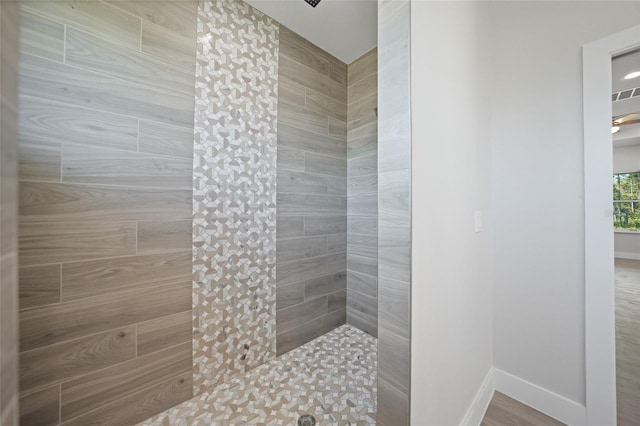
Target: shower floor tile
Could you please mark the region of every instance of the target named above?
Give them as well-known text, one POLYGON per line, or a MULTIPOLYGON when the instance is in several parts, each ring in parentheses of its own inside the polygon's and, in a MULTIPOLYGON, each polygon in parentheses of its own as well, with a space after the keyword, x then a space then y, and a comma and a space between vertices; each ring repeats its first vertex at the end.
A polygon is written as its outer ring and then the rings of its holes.
POLYGON ((313 414, 319 425, 326 424, 375 424, 376 412, 376 378, 377 366, 376 339, 350 325, 344 325, 247 373, 240 375, 202 395, 195 397, 144 422, 140 425, 176 426, 244 424, 249 425, 294 425, 302 414, 313 414))

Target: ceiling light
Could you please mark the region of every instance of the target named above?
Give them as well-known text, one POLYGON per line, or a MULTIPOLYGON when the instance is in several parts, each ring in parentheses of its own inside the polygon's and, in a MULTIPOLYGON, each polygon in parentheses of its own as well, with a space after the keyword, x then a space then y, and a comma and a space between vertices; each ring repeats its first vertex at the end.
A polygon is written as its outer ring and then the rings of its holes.
POLYGON ((618 126, 613 126, 611 129, 611 133, 614 134, 619 132, 620 131, 620 127, 618 126))
POLYGON ((640 71, 635 71, 628 74, 624 77, 625 80, 636 79, 634 78, 640 77, 640 71))

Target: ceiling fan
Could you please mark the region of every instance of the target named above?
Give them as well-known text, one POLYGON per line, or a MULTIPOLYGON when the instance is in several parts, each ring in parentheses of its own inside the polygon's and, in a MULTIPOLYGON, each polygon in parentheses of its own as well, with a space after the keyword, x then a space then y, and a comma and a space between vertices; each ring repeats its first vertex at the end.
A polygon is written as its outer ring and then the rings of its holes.
POLYGON ((613 117, 612 122, 612 134, 616 133, 620 131, 620 126, 636 124, 640 123, 640 113, 632 113, 621 116, 613 117))

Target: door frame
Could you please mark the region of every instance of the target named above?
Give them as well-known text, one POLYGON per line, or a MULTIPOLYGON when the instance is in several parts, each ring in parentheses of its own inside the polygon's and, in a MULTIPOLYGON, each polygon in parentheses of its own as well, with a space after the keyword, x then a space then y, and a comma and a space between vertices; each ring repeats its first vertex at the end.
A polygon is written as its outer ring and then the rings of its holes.
POLYGON ((640 24, 583 46, 583 86, 585 213, 585 358, 586 416, 588 425, 616 425, 615 299, 614 286, 614 245, 612 193, 611 177, 613 172, 611 128, 612 107, 611 103, 612 85, 611 61, 612 57, 640 47, 640 24))

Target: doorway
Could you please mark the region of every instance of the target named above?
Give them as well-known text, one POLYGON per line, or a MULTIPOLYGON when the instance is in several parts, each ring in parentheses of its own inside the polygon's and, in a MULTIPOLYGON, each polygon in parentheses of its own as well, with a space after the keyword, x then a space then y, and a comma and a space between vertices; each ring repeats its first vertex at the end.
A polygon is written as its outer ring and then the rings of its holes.
POLYGON ((609 121, 613 115, 611 100, 612 88, 612 58, 637 49, 640 45, 640 26, 636 26, 584 46, 583 57, 585 195, 585 335, 587 424, 616 424, 616 386, 614 278, 614 239, 611 201, 613 196, 610 180, 613 173, 613 153, 610 145, 601 142, 610 140, 611 128, 609 121))

